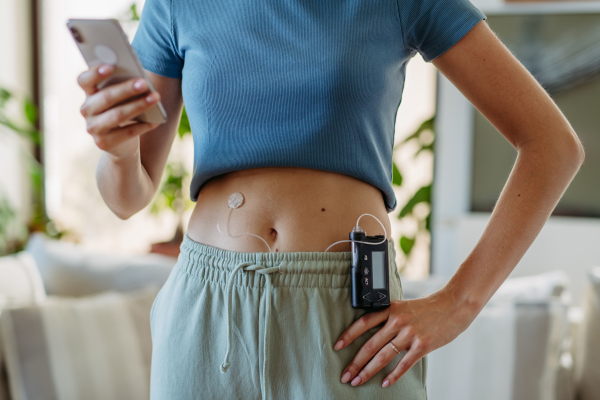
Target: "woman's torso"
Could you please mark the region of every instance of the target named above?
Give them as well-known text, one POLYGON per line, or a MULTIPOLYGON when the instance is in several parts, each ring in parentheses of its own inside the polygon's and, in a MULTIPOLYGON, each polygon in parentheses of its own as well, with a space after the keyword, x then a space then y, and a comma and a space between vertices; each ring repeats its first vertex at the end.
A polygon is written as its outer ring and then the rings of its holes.
MULTIPOLYGON (((232 238, 222 235, 217 228, 217 220, 220 215, 219 228, 223 233, 233 236, 250 233, 260 236, 269 244, 273 252, 295 252, 324 251, 334 242, 349 239, 349 233, 356 224, 358 217, 365 213, 372 214, 382 222, 389 238, 391 230, 388 216, 381 191, 372 185, 347 175, 315 169, 290 167, 271 167, 240 170, 213 177, 201 189, 187 229, 188 236, 195 241, 226 250, 244 252, 269 252, 263 240, 248 235, 232 238), (241 192, 245 198, 241 207, 232 210, 228 208, 228 197, 235 192, 241 192)), ((369 235, 384 234, 382 226, 371 216, 363 216, 359 224, 369 235)), ((330 247, 329 252, 350 251, 350 242, 343 242, 330 247)))
POLYGON ((200 189, 212 178, 232 171, 272 167, 307 168, 352 176, 381 189, 389 212, 396 205, 392 184, 392 160, 396 116, 402 95, 406 64, 412 52, 403 45, 397 0, 370 1, 366 0, 333 2, 319 1, 252 1, 244 3, 226 0, 180 1, 153 0, 145 3, 144 12, 132 43, 145 68, 181 80, 182 95, 194 142, 194 172, 190 185, 190 198, 196 202, 200 189))

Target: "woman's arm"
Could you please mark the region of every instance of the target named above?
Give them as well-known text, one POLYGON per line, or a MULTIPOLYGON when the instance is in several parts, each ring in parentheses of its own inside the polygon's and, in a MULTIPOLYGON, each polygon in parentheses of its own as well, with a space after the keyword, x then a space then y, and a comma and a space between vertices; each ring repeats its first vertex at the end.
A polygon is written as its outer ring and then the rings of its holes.
POLYGON ((442 55, 432 62, 496 128, 518 151, 517 159, 505 186, 492 213, 488 224, 476 246, 448 283, 447 288, 460 301, 473 304, 478 313, 512 271, 535 239, 583 162, 584 150, 577 136, 567 120, 546 92, 525 68, 495 36, 487 24, 479 23, 465 39, 463 43, 442 55))
POLYGON ((167 160, 180 121, 183 104, 181 90, 181 79, 165 77, 146 71, 154 87, 158 91, 168 117, 167 122, 133 139, 139 138, 138 151, 125 157, 117 157, 107 152, 103 154, 97 166, 96 177, 99 190, 107 206, 121 219, 127 219, 148 205, 157 192, 167 160))
POLYGON ((451 48, 432 62, 503 135, 518 150, 518 157, 482 236, 473 250, 444 288, 422 299, 394 301, 388 309, 364 315, 343 333, 334 349, 339 350, 370 329, 384 322, 384 326, 364 344, 350 364, 342 373, 342 383, 352 379, 352 385, 364 383, 393 359, 398 354, 387 344, 391 341, 400 350, 408 350, 396 368, 384 379, 383 386, 393 384, 423 356, 453 340, 466 329, 514 268, 538 234, 583 162, 584 152, 581 144, 569 123, 542 87, 496 36, 485 21, 481 21, 451 48))

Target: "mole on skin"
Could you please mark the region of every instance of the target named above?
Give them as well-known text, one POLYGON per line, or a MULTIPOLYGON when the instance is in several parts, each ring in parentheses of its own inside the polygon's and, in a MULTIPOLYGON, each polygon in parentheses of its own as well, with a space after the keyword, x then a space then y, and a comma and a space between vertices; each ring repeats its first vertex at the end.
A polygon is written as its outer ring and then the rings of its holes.
POLYGON ((321 211, 325 211, 325 208, 322 208, 321 211))

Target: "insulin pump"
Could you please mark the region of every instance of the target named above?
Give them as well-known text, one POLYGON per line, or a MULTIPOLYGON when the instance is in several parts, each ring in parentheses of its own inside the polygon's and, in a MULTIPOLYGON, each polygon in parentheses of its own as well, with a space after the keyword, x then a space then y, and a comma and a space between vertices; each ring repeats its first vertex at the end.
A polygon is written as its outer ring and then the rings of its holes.
POLYGON ((365 232, 357 225, 348 236, 351 242, 352 263, 351 274, 351 297, 352 307, 356 309, 378 310, 386 308, 390 306, 389 278, 389 268, 388 241, 384 235, 366 236, 365 232))

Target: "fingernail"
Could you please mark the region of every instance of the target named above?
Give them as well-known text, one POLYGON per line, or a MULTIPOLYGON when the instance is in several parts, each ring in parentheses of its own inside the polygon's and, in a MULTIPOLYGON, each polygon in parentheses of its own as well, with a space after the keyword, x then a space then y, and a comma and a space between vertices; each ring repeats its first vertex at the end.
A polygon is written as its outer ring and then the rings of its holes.
POLYGON ((390 383, 389 380, 386 379, 383 383, 382 386, 384 388, 388 386, 389 386, 390 383))
POLYGON ((135 81, 134 85, 133 85, 136 90, 142 90, 146 88, 146 84, 144 80, 142 79, 135 81))
POLYGON ((358 385, 361 381, 361 377, 359 376, 357 376, 352 380, 351 385, 354 386, 358 385))
POLYGON ((342 383, 346 383, 351 377, 351 373, 349 371, 347 372, 342 376, 341 381, 342 383))
POLYGON ((98 70, 99 74, 104 75, 110 73, 112 67, 108 65, 104 66, 101 66, 98 70))
POLYGON ((342 348, 344 344, 343 340, 340 340, 335 344, 334 349, 334 350, 338 350, 342 348))
POLYGON ((145 102, 152 103, 156 101, 156 96, 153 94, 151 94, 147 96, 145 100, 147 101, 145 102))

